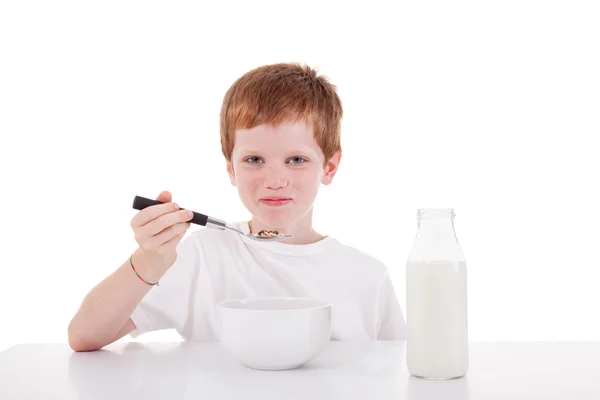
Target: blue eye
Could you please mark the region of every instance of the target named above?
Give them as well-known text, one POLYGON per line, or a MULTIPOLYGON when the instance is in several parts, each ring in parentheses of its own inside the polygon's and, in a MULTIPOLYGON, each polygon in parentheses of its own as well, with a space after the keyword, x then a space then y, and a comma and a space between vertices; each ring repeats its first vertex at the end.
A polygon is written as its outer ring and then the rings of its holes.
POLYGON ((254 156, 246 159, 246 163, 247 162, 251 164, 257 164, 261 162, 262 160, 258 157, 254 156))
POLYGON ((289 160, 292 164, 302 165, 300 164, 302 164, 306 162, 307 160, 301 157, 294 157, 289 160))

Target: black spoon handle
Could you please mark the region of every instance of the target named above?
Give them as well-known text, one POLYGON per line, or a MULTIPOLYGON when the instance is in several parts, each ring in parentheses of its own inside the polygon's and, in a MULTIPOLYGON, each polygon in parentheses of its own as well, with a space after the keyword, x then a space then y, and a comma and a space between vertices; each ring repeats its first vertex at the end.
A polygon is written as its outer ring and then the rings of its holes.
MULTIPOLYGON (((155 200, 139 196, 135 196, 133 203, 133 208, 137 210, 142 210, 148 207, 160 204, 164 204, 165 203, 155 200)), ((206 215, 200 213, 194 212, 194 218, 188 222, 196 224, 203 226, 206 226, 209 219, 210 218, 206 215)), ((181 210, 185 210, 184 208, 180 207, 181 210)))

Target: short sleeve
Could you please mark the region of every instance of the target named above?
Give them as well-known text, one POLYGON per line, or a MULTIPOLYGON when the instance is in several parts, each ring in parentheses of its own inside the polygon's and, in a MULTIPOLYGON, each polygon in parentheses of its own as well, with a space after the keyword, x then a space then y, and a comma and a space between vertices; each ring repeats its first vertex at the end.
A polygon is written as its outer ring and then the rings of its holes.
POLYGON ((392 283, 388 275, 382 287, 379 300, 379 325, 378 329, 377 340, 406 340, 407 334, 407 330, 404 316, 392 283))
POLYGON ((194 289, 198 274, 198 248, 193 233, 183 239, 177 247, 177 258, 175 262, 159 281, 159 285, 152 288, 133 311, 130 317, 136 328, 130 335, 135 338, 146 332, 168 329, 176 329, 180 335, 189 328, 191 321, 191 303, 193 299, 194 289))

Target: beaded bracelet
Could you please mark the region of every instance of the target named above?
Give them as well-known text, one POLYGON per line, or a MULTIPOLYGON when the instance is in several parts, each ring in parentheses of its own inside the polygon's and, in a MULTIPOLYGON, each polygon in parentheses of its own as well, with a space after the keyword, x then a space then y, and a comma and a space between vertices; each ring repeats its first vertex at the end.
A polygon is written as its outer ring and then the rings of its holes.
POLYGON ((133 253, 130 257, 129 262, 130 260, 130 264, 133 270, 136 274, 140 280, 149 285, 154 286, 154 285, 159 286, 159 282, 158 281, 155 283, 151 283, 143 279, 138 273, 135 269, 135 268, 132 262, 132 259, 133 253))

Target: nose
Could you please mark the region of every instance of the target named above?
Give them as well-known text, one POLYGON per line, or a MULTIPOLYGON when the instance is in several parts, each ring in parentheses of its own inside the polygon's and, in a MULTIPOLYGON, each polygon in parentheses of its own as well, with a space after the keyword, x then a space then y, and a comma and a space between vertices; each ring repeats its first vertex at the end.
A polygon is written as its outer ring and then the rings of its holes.
POLYGON ((287 171, 283 168, 271 165, 265 168, 264 184, 265 188, 274 189, 285 188, 288 184, 288 180, 287 171))

